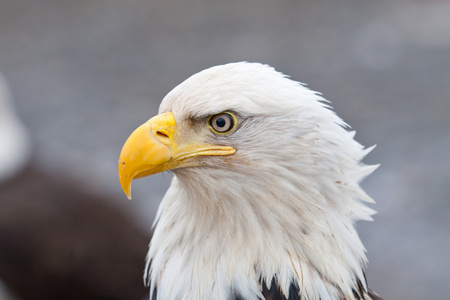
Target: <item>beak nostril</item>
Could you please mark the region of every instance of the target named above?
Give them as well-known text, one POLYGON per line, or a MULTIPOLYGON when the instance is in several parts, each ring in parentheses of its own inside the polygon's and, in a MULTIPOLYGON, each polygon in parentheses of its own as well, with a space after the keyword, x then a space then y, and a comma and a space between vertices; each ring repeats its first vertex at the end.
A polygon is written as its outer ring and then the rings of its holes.
POLYGON ((156 131, 156 135, 159 137, 167 139, 169 139, 169 136, 165 133, 161 131, 156 131))

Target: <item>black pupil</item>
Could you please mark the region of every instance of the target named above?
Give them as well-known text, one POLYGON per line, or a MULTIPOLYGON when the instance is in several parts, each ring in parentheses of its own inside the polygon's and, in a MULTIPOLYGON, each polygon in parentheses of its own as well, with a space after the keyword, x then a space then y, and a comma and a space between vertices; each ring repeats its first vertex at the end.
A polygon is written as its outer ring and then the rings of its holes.
POLYGON ((218 118, 216 121, 216 125, 219 127, 224 127, 226 124, 226 120, 222 117, 218 118))

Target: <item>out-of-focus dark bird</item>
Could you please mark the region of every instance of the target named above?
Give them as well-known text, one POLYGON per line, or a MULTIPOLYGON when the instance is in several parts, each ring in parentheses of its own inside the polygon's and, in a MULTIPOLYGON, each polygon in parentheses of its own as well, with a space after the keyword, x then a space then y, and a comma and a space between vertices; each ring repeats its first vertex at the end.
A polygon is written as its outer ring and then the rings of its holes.
POLYGON ((345 130, 346 125, 330 108, 321 96, 266 65, 242 62, 213 67, 194 75, 172 90, 162 101, 159 113, 133 132, 123 147, 118 164, 120 181, 124 191, 130 198, 131 180, 171 169, 175 176, 159 208, 154 234, 147 257, 147 279, 153 299, 357 299, 381 299, 368 288, 364 272, 366 261, 365 250, 354 227, 357 220, 370 220, 374 211, 363 203, 374 201, 359 187, 359 182, 377 167, 362 164, 361 160, 372 148, 366 149, 353 139, 354 133, 345 130))
POLYGON ((42 170, 30 155, 31 149, 27 131, 15 113, 6 84, 0 77, 0 269, 0 278, 19 299, 141 299, 149 293, 142 284, 142 267, 149 238, 130 216, 109 200, 106 195, 97 195, 78 188, 84 184, 64 174, 50 174, 42 170))

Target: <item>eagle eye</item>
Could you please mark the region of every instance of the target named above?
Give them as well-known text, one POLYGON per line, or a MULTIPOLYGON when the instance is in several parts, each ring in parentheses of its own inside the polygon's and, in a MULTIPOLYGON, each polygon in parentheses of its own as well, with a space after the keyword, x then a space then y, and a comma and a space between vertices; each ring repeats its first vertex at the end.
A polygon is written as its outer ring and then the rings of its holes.
POLYGON ((229 133, 234 130, 237 123, 235 116, 230 113, 226 112, 222 113, 210 116, 208 120, 208 124, 210 128, 214 133, 219 134, 225 134, 229 133))

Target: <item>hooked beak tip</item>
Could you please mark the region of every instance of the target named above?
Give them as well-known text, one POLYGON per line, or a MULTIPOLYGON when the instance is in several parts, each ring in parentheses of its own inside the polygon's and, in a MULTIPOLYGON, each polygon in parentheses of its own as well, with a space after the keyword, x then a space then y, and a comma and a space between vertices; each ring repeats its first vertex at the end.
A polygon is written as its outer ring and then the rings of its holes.
POLYGON ((129 179, 129 174, 126 173, 122 174, 121 173, 125 167, 125 162, 121 159, 120 158, 118 162, 119 168, 119 178, 122 189, 125 194, 130 201, 131 199, 131 184, 132 180, 129 179))

